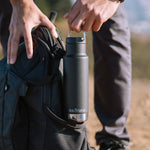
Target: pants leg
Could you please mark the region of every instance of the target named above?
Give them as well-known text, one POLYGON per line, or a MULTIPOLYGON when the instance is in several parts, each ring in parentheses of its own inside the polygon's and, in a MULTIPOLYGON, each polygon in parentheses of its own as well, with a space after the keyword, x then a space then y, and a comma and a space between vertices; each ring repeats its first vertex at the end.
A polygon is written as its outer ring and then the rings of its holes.
POLYGON ((11 16, 12 10, 12 8, 9 0, 3 0, 5 1, 0 1, 0 43, 1 41, 4 56, 6 56, 7 46, 8 39, 9 35, 9 29, 8 31, 11 16))
POLYGON ((130 38, 130 34, 126 18, 125 19, 125 14, 123 5, 121 4, 118 9, 114 16, 105 23, 104 23, 99 32, 93 32, 93 42, 94 60, 95 92, 95 109, 98 116, 103 126, 102 131, 96 133, 97 144, 110 142, 109 141, 115 139, 122 141, 127 147, 129 142, 129 136, 126 127, 126 120, 128 115, 129 109, 130 98, 131 84, 131 55, 130 38))

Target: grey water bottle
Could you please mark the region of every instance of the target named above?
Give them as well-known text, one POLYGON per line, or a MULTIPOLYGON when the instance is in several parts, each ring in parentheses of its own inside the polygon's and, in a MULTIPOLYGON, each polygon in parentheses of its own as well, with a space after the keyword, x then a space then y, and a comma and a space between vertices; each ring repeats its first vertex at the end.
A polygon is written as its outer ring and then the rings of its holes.
POLYGON ((66 40, 66 55, 64 58, 64 84, 64 94, 65 98, 64 99, 66 116, 68 120, 72 120, 78 122, 83 122, 87 120, 88 114, 88 72, 89 74, 88 67, 88 57, 86 53, 86 41, 85 34, 83 31, 83 37, 72 37, 68 36, 66 40))

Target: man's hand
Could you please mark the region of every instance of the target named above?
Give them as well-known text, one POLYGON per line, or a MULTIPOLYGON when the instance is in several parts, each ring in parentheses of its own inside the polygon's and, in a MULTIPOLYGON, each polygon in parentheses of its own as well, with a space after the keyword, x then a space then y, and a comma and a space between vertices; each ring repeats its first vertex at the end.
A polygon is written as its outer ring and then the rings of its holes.
POLYGON ((77 0, 73 6, 69 11, 70 12, 66 13, 64 17, 67 19, 68 19, 68 23, 71 30, 73 30, 77 32, 79 32, 82 30, 86 31, 90 31, 92 28, 94 31, 98 31, 104 22, 106 22, 109 18, 113 16, 113 15, 117 9, 120 3, 120 1, 118 0, 77 0))
POLYGON ((33 0, 10 0, 13 8, 13 10, 10 24, 9 31, 10 29, 10 34, 8 42, 7 59, 7 63, 14 64, 16 60, 17 56, 19 42, 21 37, 24 37, 24 40, 26 48, 27 56, 29 59, 32 58, 33 54, 33 46, 31 32, 33 27, 40 25, 44 25, 48 27, 52 33, 55 38, 57 38, 58 35, 57 34, 55 27, 49 20, 39 9, 34 3, 33 0))

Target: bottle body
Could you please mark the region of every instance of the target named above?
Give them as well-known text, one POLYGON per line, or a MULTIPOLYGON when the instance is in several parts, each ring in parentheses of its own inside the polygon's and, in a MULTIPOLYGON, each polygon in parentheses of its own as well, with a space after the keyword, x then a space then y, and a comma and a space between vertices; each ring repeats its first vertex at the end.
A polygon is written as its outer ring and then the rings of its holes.
POLYGON ((67 38, 67 42, 66 46, 67 50, 67 54, 65 58, 64 56, 64 93, 65 99, 64 97, 65 108, 65 112, 67 119, 76 121, 77 122, 84 122, 86 119, 87 121, 88 113, 88 72, 89 74, 88 67, 88 57, 86 54, 86 45, 85 41, 82 40, 82 38, 74 39, 76 38, 67 38))

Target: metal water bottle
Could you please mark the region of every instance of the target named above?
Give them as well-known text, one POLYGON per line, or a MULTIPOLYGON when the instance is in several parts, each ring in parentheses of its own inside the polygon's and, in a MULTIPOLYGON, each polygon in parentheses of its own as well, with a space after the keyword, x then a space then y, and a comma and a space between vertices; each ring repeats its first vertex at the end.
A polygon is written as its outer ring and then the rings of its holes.
POLYGON ((68 120, 72 120, 76 122, 83 122, 87 120, 88 114, 88 73, 89 75, 88 66, 88 57, 86 53, 86 43, 85 32, 83 32, 83 37, 72 37, 68 36, 66 40, 66 57, 64 57, 64 96, 65 96, 64 100, 65 104, 65 108, 66 116, 68 120))

